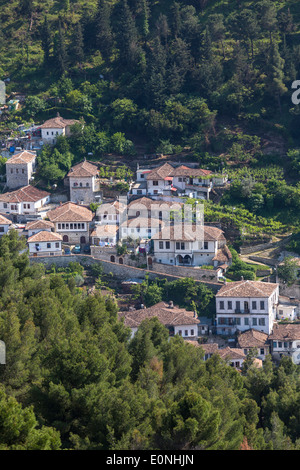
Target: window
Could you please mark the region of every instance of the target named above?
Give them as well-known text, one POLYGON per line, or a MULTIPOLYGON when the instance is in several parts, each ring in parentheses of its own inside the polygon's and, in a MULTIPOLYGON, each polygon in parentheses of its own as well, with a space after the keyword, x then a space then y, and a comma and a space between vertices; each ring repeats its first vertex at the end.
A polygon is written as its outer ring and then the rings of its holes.
POLYGON ((58 228, 60 231, 61 228, 61 224, 59 222, 58 224, 58 228))
POLYGON ((144 174, 141 174, 140 177, 144 179, 144 174))
POLYGON ((153 181, 153 186, 158 186, 158 181, 153 181))
POLYGON ((228 310, 232 310, 232 301, 228 301, 228 310))
POLYGON ((23 168, 22 170, 22 174, 26 173, 25 172, 23 168))
POLYGON ((163 243, 161 240, 159 243, 159 249, 163 249, 163 243))
POLYGON ((180 246, 181 250, 184 250, 185 248, 185 243, 183 242, 182 241, 180 246))
POLYGON ((182 335, 182 331, 180 330, 179 329, 178 334, 181 336, 182 335))
POLYGON ((178 242, 176 242, 176 249, 180 249, 180 243, 178 242))
POLYGON ((264 301, 260 301, 260 309, 263 310, 265 309, 265 302, 264 301))
POLYGON ((273 347, 276 348, 277 348, 277 343, 275 340, 273 343, 273 347))
POLYGON ((260 318, 259 321, 259 325, 261 326, 265 326, 265 318, 260 318))
POLYGON ((51 248, 51 243, 47 243, 47 247, 48 249, 51 248))
POLYGON ((4 203, 3 206, 5 208, 7 208, 7 203, 4 203))
POLYGON ((236 310, 239 311, 240 311, 240 301, 236 301, 236 310))
POLYGON ((281 348, 282 348, 282 342, 278 342, 278 347, 281 348))
POLYGON ((204 242, 204 249, 207 250, 208 248, 208 242, 204 242))
POLYGON ((261 348, 260 351, 260 355, 264 355, 264 348, 261 348))
POLYGON ((11 175, 13 173, 13 169, 11 169, 11 175))
POLYGON ((185 336, 188 336, 188 330, 185 330, 185 336))
POLYGON ((288 347, 288 343, 286 342, 284 342, 284 348, 287 348, 288 347))
POLYGON ((220 310, 224 310, 224 301, 220 301, 220 302, 219 306, 220 310))
POLYGON ((244 321, 244 325, 247 325, 248 327, 249 323, 249 318, 245 318, 244 321))
POLYGON ((253 326, 257 326, 257 318, 253 318, 252 320, 252 324, 253 326))
POLYGON ((191 336, 194 336, 194 329, 191 329, 191 336))
POLYGON ((254 301, 252 303, 252 309, 255 310, 257 309, 257 303, 258 302, 254 301))
POLYGON ((241 323, 241 319, 239 318, 235 318, 236 325, 240 325, 241 323))
POLYGON ((168 240, 166 243, 166 249, 170 249, 170 243, 168 240))
POLYGON ((59 242, 56 242, 55 245, 56 248, 59 248, 59 242))
POLYGON ((0 232, 3 233, 4 233, 4 227, 0 227, 0 232))

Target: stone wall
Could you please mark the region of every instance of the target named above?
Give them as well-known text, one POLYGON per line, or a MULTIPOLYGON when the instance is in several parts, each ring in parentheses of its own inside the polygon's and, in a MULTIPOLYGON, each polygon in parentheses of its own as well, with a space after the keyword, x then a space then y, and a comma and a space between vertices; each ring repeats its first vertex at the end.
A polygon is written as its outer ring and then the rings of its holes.
POLYGON ((194 267, 176 266, 168 265, 160 263, 153 262, 151 271, 154 271, 166 274, 175 275, 181 277, 188 277, 192 278, 196 280, 206 280, 212 282, 217 282, 217 271, 208 269, 194 267))
MULTIPOLYGON (((54 264, 58 267, 67 267, 70 262, 77 262, 86 267, 100 263, 102 266, 105 274, 109 274, 111 273, 116 277, 122 281, 124 280, 137 279, 144 279, 146 274, 149 274, 149 279, 153 280, 158 277, 169 280, 181 279, 183 277, 192 277, 190 276, 179 276, 179 275, 163 273, 152 270, 143 269, 132 266, 130 266, 109 261, 96 259, 88 255, 61 255, 63 256, 40 257, 30 257, 30 263, 41 263, 48 267, 54 264)), ((222 287, 222 283, 219 283, 211 281, 206 281, 195 279, 196 282, 202 282, 214 292, 216 292, 222 287)))

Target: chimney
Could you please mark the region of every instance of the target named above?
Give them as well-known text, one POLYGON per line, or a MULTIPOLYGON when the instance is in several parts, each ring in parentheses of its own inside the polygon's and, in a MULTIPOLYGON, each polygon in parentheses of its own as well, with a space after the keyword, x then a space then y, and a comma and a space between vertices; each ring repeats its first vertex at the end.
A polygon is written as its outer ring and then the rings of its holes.
POLYGON ((173 301, 169 301, 169 308, 171 308, 171 310, 174 306, 173 301))

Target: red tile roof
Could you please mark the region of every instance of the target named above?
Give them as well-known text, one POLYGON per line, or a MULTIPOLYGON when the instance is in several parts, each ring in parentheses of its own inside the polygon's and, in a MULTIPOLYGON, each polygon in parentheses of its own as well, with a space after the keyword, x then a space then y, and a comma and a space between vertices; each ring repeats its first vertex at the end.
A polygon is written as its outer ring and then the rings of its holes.
POLYGON ((9 159, 8 159, 6 163, 7 165, 14 164, 26 164, 31 162, 36 158, 36 154, 28 151, 23 151, 14 155, 9 159))
POLYGON ((79 163, 71 168, 67 175, 69 177, 87 177, 94 176, 98 175, 98 169, 97 165, 88 161, 84 160, 84 161, 79 163))
POLYGON ((243 280, 241 281, 229 282, 221 287, 221 288, 216 295, 216 297, 254 297, 261 298, 268 297, 278 288, 278 284, 258 281, 243 280))
POLYGON ((48 212, 47 216, 51 222, 88 222, 92 221, 93 217, 92 211, 83 206, 70 202, 68 202, 48 212))
POLYGON ((80 121, 72 119, 64 119, 64 118, 60 116, 56 116, 58 117, 52 118, 44 122, 40 127, 42 129, 60 128, 64 128, 68 126, 70 126, 80 121))
POLYGON ((60 241, 62 240, 62 236, 59 234, 55 232, 43 231, 41 231, 37 233, 28 238, 28 243, 37 242, 43 242, 60 241))
POLYGON ((40 190, 33 186, 29 185, 16 190, 1 194, 0 199, 1 202, 13 203, 28 202, 36 202, 40 200, 45 198, 51 194, 45 191, 40 190))

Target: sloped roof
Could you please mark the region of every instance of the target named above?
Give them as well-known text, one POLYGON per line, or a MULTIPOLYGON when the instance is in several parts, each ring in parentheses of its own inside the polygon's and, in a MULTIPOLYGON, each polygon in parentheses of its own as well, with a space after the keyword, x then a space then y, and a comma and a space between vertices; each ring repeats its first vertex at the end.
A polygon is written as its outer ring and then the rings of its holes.
POLYGON ((174 305, 171 309, 168 303, 163 302, 159 302, 153 306, 148 308, 131 311, 123 311, 119 312, 119 318, 124 318, 124 325, 133 328, 139 326, 143 320, 157 317, 160 322, 166 326, 194 325, 200 323, 198 319, 194 317, 194 313, 187 310, 174 305))
POLYGON ((71 202, 67 202, 56 208, 48 212, 47 215, 51 222, 88 222, 93 219, 93 215, 92 211, 83 206, 71 202))
POLYGON ((164 240, 187 241, 194 241, 203 239, 205 241, 212 241, 225 240, 224 236, 223 231, 216 227, 186 224, 176 224, 173 226, 167 226, 162 229, 159 233, 155 234, 152 238, 156 240, 164 240))
POLYGON ((268 297, 277 289, 278 285, 277 283, 272 283, 257 281, 244 280, 240 281, 230 282, 222 286, 216 295, 216 297, 255 297, 259 298, 264 297, 268 297))
POLYGON ((255 347, 259 348, 265 346, 268 340, 268 336, 266 333, 259 331, 255 329, 250 329, 243 332, 238 336, 238 344, 240 348, 255 348, 255 347))
POLYGON ((60 241, 62 240, 62 236, 59 234, 55 232, 43 231, 41 231, 37 233, 28 238, 28 243, 37 242, 45 242, 56 241, 60 241))
POLYGON ((181 176, 186 176, 195 177, 208 176, 212 174, 212 171, 198 168, 190 168, 186 166, 182 165, 172 170, 171 174, 170 172, 170 176, 174 177, 181 176))
POLYGON ((52 118, 44 122, 40 127, 42 129, 60 128, 61 129, 74 124, 81 121, 70 119, 64 119, 64 118, 60 116, 56 116, 58 117, 52 118))
POLYGON ((275 324, 273 330, 273 332, 269 335, 269 339, 274 340, 283 340, 281 341, 287 340, 285 341, 292 340, 300 340, 300 324, 275 324))
POLYGON ((247 356, 245 354, 242 349, 238 348, 234 348, 226 347, 227 348, 222 348, 218 350, 218 353, 222 359, 226 360, 235 359, 246 359, 247 356))
POLYGON ((164 201, 160 200, 152 200, 151 198, 145 197, 141 197, 141 198, 131 201, 128 205, 128 209, 139 210, 148 209, 146 210, 156 209, 154 210, 160 209, 165 210, 169 207, 170 209, 178 207, 179 208, 181 207, 185 204, 181 202, 164 201))
POLYGON ((162 179, 162 180, 171 174, 170 173, 175 169, 168 163, 164 163, 163 165, 159 167, 154 169, 147 173, 147 180, 158 180, 162 179))
POLYGON ((93 237, 107 237, 111 236, 112 237, 116 236, 116 235, 118 231, 118 227, 113 224, 109 224, 105 225, 97 225, 90 235, 93 237))
POLYGON ((98 169, 97 165, 85 160, 84 160, 71 168, 67 175, 69 177, 85 177, 96 176, 98 173, 98 169))
POLYGON ((47 191, 40 190, 33 186, 28 185, 19 189, 9 192, 4 193, 0 195, 0 201, 10 203, 31 202, 36 202, 50 195, 47 191))
POLYGON ((2 215, 0 213, 0 225, 11 225, 12 223, 13 222, 2 215))
POLYGON ((42 219, 34 221, 32 221, 27 223, 25 227, 25 230, 30 230, 48 228, 54 228, 54 224, 52 222, 42 219))
POLYGON ((35 158, 36 160, 36 154, 28 151, 23 151, 14 155, 9 159, 7 160, 6 165, 15 164, 26 164, 32 162, 35 158))
POLYGON ((225 263, 232 259, 232 255, 227 245, 224 245, 224 246, 219 249, 218 249, 217 253, 212 260, 212 261, 216 261, 225 263))

